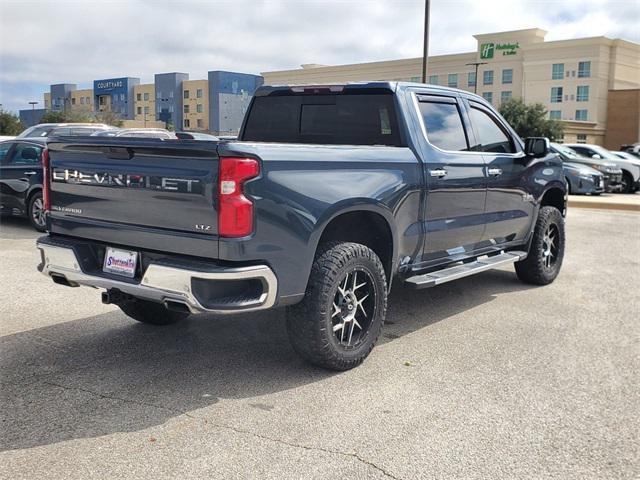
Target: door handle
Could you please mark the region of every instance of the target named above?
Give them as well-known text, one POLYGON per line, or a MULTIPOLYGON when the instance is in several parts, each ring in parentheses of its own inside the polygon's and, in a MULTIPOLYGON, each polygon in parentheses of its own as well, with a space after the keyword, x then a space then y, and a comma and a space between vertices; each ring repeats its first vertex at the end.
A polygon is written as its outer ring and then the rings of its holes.
POLYGON ((431 177, 444 177, 446 174, 447 176, 447 171, 443 168, 437 168, 439 169, 429 170, 429 172, 431 177))
POLYGON ((37 174, 37 172, 35 171, 28 171, 24 172, 24 175, 27 176, 31 176, 37 174))
POLYGON ((487 171, 488 175, 493 176, 498 176, 502 174, 503 172, 503 170, 499 168, 488 168, 487 171))

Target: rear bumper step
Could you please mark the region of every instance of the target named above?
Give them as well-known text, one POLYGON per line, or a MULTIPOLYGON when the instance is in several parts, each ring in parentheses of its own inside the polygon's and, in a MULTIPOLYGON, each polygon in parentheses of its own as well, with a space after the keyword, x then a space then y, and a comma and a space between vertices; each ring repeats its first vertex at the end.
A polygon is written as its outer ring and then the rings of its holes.
POLYGON ((192 313, 212 312, 217 313, 228 313, 252 311, 270 308, 275 304, 277 292, 277 277, 267 265, 261 265, 205 270, 194 270, 152 263, 146 269, 140 282, 122 281, 104 276, 88 274, 84 272, 73 248, 38 242, 36 247, 41 250, 42 263, 37 267, 43 274, 49 276, 57 283, 69 286, 88 286, 105 289, 107 294, 102 300, 108 303, 118 303, 111 300, 123 295, 161 303, 172 310, 183 304, 192 313), (226 285, 231 285, 235 290, 235 295, 222 294, 216 298, 215 291, 225 292, 226 285), (237 293, 245 282, 249 286, 244 293, 237 293))
POLYGON ((406 284, 417 289, 427 288, 495 268, 522 260, 527 257, 527 253, 523 251, 511 251, 493 256, 478 259, 472 262, 443 269, 425 274, 413 276, 405 280, 406 284))

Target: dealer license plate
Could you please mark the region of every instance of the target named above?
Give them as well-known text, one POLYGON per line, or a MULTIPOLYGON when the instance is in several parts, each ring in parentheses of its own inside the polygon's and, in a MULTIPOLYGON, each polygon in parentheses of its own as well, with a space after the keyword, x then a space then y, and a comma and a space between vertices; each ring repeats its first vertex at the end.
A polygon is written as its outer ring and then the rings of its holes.
POLYGON ((135 276, 138 254, 137 252, 117 249, 111 247, 107 247, 104 260, 103 271, 109 273, 125 276, 131 278, 135 276))

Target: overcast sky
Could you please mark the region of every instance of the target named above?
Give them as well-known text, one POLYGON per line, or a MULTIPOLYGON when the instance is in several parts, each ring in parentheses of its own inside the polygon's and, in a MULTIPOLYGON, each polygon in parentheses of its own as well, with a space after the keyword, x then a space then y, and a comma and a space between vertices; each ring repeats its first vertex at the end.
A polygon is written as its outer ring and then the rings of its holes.
MULTIPOLYGON (((246 0, 224 1, 99 0, 67 1, 0 0, 0 102, 8 111, 29 108, 29 100, 42 101, 42 93, 53 83, 77 83, 80 88, 92 86, 92 80, 126 76, 139 77, 143 83, 153 82, 153 73, 180 71, 189 73, 191 79, 205 78, 208 70, 230 70, 251 73, 299 67, 303 63, 339 64, 421 56, 424 0, 246 0)), ((430 54, 443 54, 475 50, 474 34, 537 27, 548 30, 547 40, 603 35, 640 42, 640 0, 566 0, 547 1, 536 0, 432 0, 430 54)))

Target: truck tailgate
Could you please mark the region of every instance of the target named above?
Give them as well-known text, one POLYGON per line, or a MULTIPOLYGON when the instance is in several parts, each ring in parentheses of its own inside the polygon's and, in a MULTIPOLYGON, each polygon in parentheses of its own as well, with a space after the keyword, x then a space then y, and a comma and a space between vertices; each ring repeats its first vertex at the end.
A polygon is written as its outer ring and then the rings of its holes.
POLYGON ((68 234, 69 230, 81 232, 83 224, 100 226, 102 231, 113 225, 113 229, 126 229, 128 225, 138 231, 150 230, 161 231, 163 235, 181 235, 217 241, 217 220, 216 201, 218 166, 217 142, 125 138, 69 138, 59 137, 48 143, 50 172, 51 230, 55 234, 57 225, 68 234))

